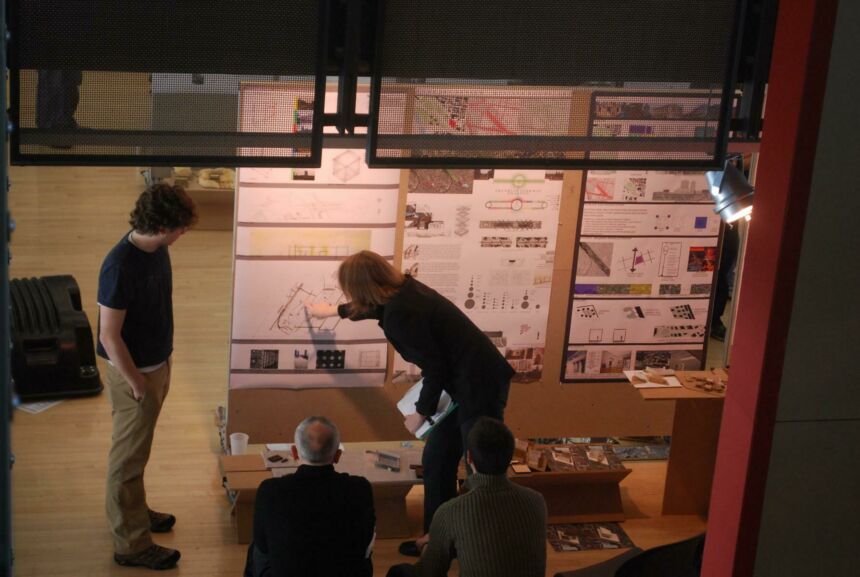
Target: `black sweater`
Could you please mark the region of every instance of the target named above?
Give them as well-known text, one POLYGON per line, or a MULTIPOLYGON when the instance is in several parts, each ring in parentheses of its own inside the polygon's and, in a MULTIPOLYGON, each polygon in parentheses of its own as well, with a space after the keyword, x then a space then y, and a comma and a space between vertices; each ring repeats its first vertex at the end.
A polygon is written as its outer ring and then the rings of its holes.
POLYGON ((497 409, 501 394, 506 393, 514 370, 487 336, 454 304, 434 290, 407 275, 405 283, 385 305, 379 306, 363 314, 349 316, 349 306, 344 304, 339 307, 339 316, 353 320, 376 319, 394 348, 407 361, 415 364, 421 369, 424 383, 416 408, 419 413, 426 416, 435 413, 442 390, 446 390, 459 405, 459 418, 461 422, 478 415, 493 414, 497 409))
POLYGON ((302 466, 298 468, 295 474, 263 481, 257 492, 254 521, 254 542, 256 547, 269 556, 272 577, 302 576, 307 577, 371 577, 373 573, 371 561, 365 555, 374 533, 375 517, 371 485, 366 478, 335 472, 333 466, 302 466))

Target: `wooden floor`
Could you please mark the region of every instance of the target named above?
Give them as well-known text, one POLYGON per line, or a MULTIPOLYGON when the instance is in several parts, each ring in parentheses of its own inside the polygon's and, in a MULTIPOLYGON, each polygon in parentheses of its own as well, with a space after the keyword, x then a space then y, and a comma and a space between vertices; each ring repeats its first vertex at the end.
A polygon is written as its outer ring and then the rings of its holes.
MULTIPOLYGON (((225 404, 230 304, 232 235, 226 231, 191 231, 172 248, 176 328, 173 384, 159 422, 146 480, 151 507, 175 513, 179 520, 173 533, 157 537, 156 542, 181 549, 183 557, 173 575, 238 576, 244 564, 245 548, 236 544, 228 503, 220 483, 217 461, 219 449, 213 415, 217 406, 225 404)), ((151 575, 149 571, 121 568, 112 562, 110 540, 103 511, 103 486, 110 435, 110 408, 106 393, 93 398, 66 401, 39 416, 16 411, 12 431, 16 461, 13 473, 13 524, 17 577, 151 575)), ((17 224, 12 246, 12 278, 72 273, 81 287, 84 307, 95 331, 97 276, 103 255, 127 230, 127 216, 144 183, 135 168, 14 168, 11 173, 10 207, 17 224)), ((685 538, 704 530, 704 521, 695 517, 659 517, 665 462, 638 463, 622 485, 627 520, 623 526, 637 546, 646 548, 685 538)), ((614 553, 592 552, 557 554, 550 550, 548 574, 601 561, 614 553)), ((405 560, 396 553, 397 541, 378 541, 375 556, 376 575, 384 575, 390 565, 405 560)), ((410 510, 417 513, 422 495, 410 494, 410 510)))

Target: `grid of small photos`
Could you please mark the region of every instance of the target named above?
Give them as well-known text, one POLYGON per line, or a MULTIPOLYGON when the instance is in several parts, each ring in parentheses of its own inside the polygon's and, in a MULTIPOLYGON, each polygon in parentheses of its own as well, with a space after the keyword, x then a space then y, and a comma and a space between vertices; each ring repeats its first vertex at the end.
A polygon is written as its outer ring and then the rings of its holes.
POLYGON ((624 379, 623 370, 665 367, 677 370, 700 370, 704 363, 715 271, 718 265, 721 223, 714 210, 704 173, 672 171, 589 171, 585 178, 575 266, 570 294, 571 303, 567 334, 567 347, 562 374, 562 382, 603 381, 624 379))

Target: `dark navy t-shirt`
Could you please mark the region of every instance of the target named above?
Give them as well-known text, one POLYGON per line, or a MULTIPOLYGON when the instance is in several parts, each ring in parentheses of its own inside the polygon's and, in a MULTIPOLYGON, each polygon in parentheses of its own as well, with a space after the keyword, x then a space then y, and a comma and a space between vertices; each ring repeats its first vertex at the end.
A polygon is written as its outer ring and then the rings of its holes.
MULTIPOLYGON (((107 307, 126 311, 121 335, 137 367, 145 367, 159 364, 167 360, 172 352, 173 346, 172 277, 168 247, 161 247, 151 254, 132 245, 127 233, 105 258, 99 276, 98 303, 107 307)), ((107 359, 108 355, 99 340, 97 351, 99 355, 107 359)))

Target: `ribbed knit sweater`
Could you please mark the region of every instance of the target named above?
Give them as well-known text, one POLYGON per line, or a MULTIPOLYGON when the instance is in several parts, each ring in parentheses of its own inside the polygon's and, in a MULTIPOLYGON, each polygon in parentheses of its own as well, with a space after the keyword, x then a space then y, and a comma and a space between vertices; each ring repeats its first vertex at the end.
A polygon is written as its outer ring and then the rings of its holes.
POLYGON ((460 577, 544 577, 546 565, 546 534, 547 512, 543 497, 535 491, 514 484, 504 475, 488 475, 477 473, 468 478, 471 491, 443 504, 435 513, 430 528, 430 540, 415 568, 417 577, 438 577, 447 575, 455 550, 460 567, 460 577))

